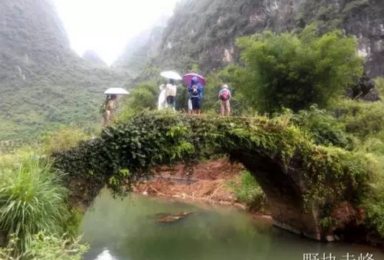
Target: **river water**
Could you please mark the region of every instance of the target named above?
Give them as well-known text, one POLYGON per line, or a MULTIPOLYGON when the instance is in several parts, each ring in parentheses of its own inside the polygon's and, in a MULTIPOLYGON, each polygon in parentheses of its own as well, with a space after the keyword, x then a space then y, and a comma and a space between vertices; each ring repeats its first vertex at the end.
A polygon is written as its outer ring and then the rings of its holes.
POLYGON ((94 206, 86 213, 81 226, 84 241, 90 245, 90 250, 84 260, 373 260, 384 260, 384 252, 376 248, 338 243, 320 243, 304 239, 273 227, 269 220, 261 218, 256 220, 246 212, 232 208, 183 203, 179 201, 165 200, 132 195, 124 199, 114 199, 108 191, 104 190, 96 200, 94 206), (156 222, 159 216, 164 213, 179 214, 183 212, 193 212, 193 214, 178 222, 170 224, 156 222), (326 257, 333 256, 336 258, 324 258, 324 253, 326 257), (367 253, 374 255, 369 259, 367 253))

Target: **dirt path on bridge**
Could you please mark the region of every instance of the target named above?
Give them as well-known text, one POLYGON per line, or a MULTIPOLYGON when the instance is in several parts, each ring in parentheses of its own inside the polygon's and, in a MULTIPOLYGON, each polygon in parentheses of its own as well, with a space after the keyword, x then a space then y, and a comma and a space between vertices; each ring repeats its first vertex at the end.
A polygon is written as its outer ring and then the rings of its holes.
POLYGON ((228 161, 224 159, 214 161, 198 163, 198 164, 188 167, 183 164, 178 164, 172 167, 161 166, 154 169, 154 179, 143 182, 135 187, 135 192, 151 196, 156 196, 176 198, 191 200, 197 200, 226 205, 234 205, 245 208, 245 206, 238 202, 234 193, 230 187, 232 183, 236 182, 240 173, 244 170, 242 166, 238 164, 232 164, 228 161))

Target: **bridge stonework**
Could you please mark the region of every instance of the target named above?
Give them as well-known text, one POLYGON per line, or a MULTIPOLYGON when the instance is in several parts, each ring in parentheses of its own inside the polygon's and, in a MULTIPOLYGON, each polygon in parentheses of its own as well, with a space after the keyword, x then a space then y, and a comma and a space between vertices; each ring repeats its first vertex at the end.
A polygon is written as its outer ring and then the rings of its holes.
POLYGON ((282 229, 316 240, 321 240, 325 238, 326 234, 322 234, 319 222, 319 216, 318 209, 312 207, 306 208, 304 198, 304 184, 303 176, 299 173, 292 169, 288 171, 278 160, 274 160, 267 156, 263 156, 260 154, 252 154, 244 150, 231 151, 231 157, 235 160, 243 164, 250 173, 254 176, 266 195, 269 207, 271 211, 274 225, 282 229))

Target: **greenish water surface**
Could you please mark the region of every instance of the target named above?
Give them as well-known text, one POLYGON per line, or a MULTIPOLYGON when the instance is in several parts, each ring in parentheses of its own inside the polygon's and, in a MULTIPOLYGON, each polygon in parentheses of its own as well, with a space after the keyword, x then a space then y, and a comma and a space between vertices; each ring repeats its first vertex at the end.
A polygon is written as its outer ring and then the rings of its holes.
POLYGON ((86 255, 85 260, 266 260, 371 260, 366 258, 358 259, 362 256, 366 257, 367 253, 374 255, 373 260, 384 260, 384 252, 376 248, 339 243, 320 243, 304 239, 273 227, 269 221, 261 218, 255 219, 245 212, 234 208, 211 206, 203 204, 193 204, 176 201, 150 198, 133 195, 123 200, 119 199, 114 199, 108 191, 104 190, 96 200, 94 205, 85 215, 81 228, 83 234, 83 240, 91 246, 90 252, 86 255), (170 224, 156 222, 161 213, 178 214, 182 212, 194 212, 188 217, 178 222, 170 224), (336 259, 323 259, 323 254, 328 257, 331 252, 336 259), (305 254, 316 254, 313 259, 305 259, 305 254), (348 252, 350 257, 347 259, 348 252))

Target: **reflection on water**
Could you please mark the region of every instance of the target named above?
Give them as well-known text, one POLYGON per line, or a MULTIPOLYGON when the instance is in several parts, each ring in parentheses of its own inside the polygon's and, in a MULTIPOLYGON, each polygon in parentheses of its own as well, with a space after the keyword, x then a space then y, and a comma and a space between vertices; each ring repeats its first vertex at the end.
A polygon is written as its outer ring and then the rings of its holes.
POLYGON ((101 254, 97 256, 96 260, 118 260, 112 256, 108 249, 105 249, 101 254))
POLYGON ((93 208, 88 211, 84 218, 81 229, 84 234, 83 240, 91 245, 91 251, 86 255, 85 260, 266 260, 302 260, 304 253, 331 253, 335 255, 337 260, 342 260, 347 253, 354 254, 357 258, 349 260, 358 260, 359 254, 369 252, 374 254, 374 260, 384 260, 384 254, 379 249, 338 243, 328 244, 310 241, 272 227, 269 222, 261 219, 256 221, 246 213, 235 209, 209 206, 205 205, 192 205, 179 202, 134 196, 121 200, 114 200, 108 191, 104 191, 97 199, 93 208), (161 213, 178 214, 182 212, 194 212, 184 220, 172 224, 159 223, 155 220, 161 213))

